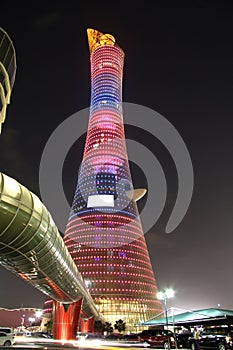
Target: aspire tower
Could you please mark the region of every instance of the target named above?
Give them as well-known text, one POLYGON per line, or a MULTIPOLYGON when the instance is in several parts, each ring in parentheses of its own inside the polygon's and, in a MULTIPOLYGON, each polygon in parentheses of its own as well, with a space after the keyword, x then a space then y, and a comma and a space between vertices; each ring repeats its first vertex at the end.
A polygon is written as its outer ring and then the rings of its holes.
POLYGON ((91 80, 91 96, 89 122, 84 152, 73 202, 64 237, 65 243, 78 268, 81 273, 99 311, 107 321, 114 323, 121 318, 126 322, 127 330, 133 330, 139 322, 147 320, 162 311, 161 302, 156 298, 157 290, 155 278, 141 224, 131 177, 125 141, 122 104, 122 83, 124 60, 124 51, 116 44, 114 36, 107 34, 103 34, 97 30, 87 29, 90 52, 91 80))

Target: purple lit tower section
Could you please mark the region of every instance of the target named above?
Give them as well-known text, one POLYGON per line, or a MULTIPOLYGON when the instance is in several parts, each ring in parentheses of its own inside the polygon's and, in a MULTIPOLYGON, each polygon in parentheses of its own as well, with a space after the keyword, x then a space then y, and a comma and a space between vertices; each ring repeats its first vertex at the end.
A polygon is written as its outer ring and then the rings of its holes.
POLYGON ((155 278, 142 229, 130 172, 125 140, 122 107, 122 82, 124 59, 124 51, 117 45, 113 36, 109 34, 103 34, 96 30, 87 29, 90 52, 91 78, 91 97, 89 122, 83 158, 80 168, 77 186, 70 215, 64 237, 64 241, 78 268, 99 310, 107 321, 114 324, 116 320, 122 319, 126 322, 127 330, 133 330, 138 323, 149 319, 162 311, 161 302, 156 298, 157 290, 155 278))

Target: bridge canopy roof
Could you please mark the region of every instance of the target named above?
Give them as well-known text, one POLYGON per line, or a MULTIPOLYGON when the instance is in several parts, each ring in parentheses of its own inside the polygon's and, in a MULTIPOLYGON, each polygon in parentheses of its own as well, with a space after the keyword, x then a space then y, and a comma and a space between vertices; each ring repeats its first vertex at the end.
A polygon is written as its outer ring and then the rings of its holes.
POLYGON ((140 324, 146 326, 169 325, 179 325, 188 326, 206 324, 229 324, 233 322, 233 310, 222 309, 218 308, 209 308, 205 309, 192 310, 172 315, 167 317, 167 319, 160 314, 151 319, 140 324))

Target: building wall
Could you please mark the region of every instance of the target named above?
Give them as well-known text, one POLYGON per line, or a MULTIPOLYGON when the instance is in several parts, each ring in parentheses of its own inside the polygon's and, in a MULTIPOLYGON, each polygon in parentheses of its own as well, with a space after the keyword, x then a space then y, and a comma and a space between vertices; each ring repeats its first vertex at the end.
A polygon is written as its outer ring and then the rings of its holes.
POLYGON ((28 327, 30 324, 29 318, 36 318, 36 321, 40 323, 40 319, 39 319, 35 317, 35 314, 38 309, 32 308, 26 308, 12 309, 0 308, 0 326, 12 327, 14 328, 22 326, 28 327))

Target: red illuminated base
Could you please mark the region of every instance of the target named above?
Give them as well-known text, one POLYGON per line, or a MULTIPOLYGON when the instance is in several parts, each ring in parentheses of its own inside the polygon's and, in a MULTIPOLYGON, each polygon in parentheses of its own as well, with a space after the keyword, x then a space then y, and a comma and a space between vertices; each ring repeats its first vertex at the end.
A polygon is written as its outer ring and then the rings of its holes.
POLYGON ((83 334, 84 333, 94 332, 94 324, 95 318, 93 317, 89 318, 81 318, 80 321, 80 330, 83 334))
POLYGON ((53 300, 53 338, 57 340, 75 340, 76 338, 77 331, 79 320, 82 303, 82 298, 80 300, 70 304, 63 304, 60 302, 53 300))
POLYGON ((64 304, 60 302, 53 300, 53 338, 56 340, 75 340, 78 330, 83 333, 94 332, 94 324, 95 318, 93 317, 88 318, 88 316, 81 310, 82 302, 82 298, 78 301, 70 304, 64 304))

